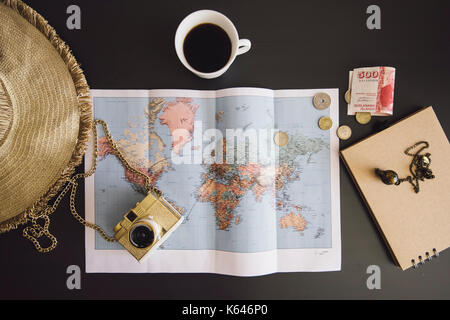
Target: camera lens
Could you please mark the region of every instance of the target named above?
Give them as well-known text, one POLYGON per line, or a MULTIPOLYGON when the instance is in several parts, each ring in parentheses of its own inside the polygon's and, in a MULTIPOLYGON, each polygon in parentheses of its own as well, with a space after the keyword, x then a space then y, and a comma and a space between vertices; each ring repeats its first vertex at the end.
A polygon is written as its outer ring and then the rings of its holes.
POLYGON ((146 225, 136 225, 138 226, 134 227, 130 233, 130 241, 133 245, 134 246, 138 248, 145 248, 149 246, 153 243, 154 239, 154 234, 153 229, 146 225))

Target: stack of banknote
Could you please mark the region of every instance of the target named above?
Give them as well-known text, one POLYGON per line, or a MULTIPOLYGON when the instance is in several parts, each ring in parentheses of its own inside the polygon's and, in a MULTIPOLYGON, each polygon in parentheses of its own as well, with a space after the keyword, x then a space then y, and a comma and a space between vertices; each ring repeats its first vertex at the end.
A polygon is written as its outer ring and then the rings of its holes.
POLYGON ((355 115, 356 113, 367 112, 374 116, 388 116, 393 114, 394 89, 395 77, 395 68, 389 67, 382 66, 378 67, 368 67, 353 69, 355 70, 349 72, 349 89, 345 95, 346 102, 348 103, 348 115, 355 115))

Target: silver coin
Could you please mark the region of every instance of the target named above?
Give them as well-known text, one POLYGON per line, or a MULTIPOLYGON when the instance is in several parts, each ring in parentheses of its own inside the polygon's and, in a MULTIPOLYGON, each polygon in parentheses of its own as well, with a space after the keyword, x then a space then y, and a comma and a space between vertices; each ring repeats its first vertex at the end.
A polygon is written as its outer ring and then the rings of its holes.
POLYGON ((316 109, 322 110, 326 109, 330 106, 331 102, 331 99, 329 95, 323 92, 320 92, 313 96, 313 104, 316 109))
POLYGON ((346 125, 341 125, 337 130, 337 136, 342 140, 346 140, 350 138, 352 134, 352 131, 350 127, 346 125))

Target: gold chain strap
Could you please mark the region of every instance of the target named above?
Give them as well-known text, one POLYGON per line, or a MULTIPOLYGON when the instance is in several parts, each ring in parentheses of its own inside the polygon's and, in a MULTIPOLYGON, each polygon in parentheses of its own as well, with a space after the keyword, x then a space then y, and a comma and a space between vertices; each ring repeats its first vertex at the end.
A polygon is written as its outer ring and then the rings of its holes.
POLYGON ((48 206, 43 210, 39 212, 35 212, 33 207, 27 213, 28 219, 32 225, 23 229, 23 236, 31 241, 39 252, 45 253, 53 250, 57 244, 57 240, 49 231, 50 220, 49 216, 56 210, 62 199, 71 188, 70 197, 70 212, 77 221, 85 226, 93 229, 99 233, 107 242, 115 242, 116 239, 107 235, 105 231, 99 226, 93 223, 87 221, 77 213, 75 202, 76 193, 78 185, 77 180, 93 175, 97 167, 98 161, 98 141, 97 124, 102 125, 107 140, 115 155, 120 161, 125 168, 144 179, 145 182, 144 187, 147 192, 153 192, 159 196, 162 194, 160 190, 150 184, 150 180, 149 176, 131 166, 129 162, 123 156, 113 139, 105 121, 98 119, 94 120, 93 132, 94 148, 91 168, 87 172, 74 175, 71 179, 67 179, 66 184, 55 200, 52 206, 48 206), (45 236, 51 241, 51 245, 43 248, 37 238, 45 236), (42 219, 43 225, 38 222, 42 219))

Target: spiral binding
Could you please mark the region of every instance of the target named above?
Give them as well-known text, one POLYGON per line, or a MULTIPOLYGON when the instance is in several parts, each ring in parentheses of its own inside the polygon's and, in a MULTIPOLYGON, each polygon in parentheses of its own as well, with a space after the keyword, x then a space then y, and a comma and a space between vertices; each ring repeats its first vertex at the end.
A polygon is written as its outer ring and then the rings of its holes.
POLYGON ((413 266, 415 270, 419 265, 423 265, 426 261, 431 261, 434 255, 435 258, 439 257, 439 252, 434 248, 432 249, 433 253, 430 255, 431 254, 427 251, 425 254, 425 260, 420 254, 418 257, 418 262, 417 264, 415 259, 412 259, 411 262, 413 266))

